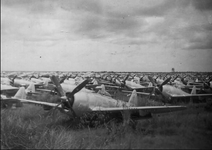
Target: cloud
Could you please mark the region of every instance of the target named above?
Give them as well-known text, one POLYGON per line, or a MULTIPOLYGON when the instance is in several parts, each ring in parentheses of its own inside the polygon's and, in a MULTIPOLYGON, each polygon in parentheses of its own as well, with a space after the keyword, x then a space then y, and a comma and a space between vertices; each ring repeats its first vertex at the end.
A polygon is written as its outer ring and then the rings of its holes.
POLYGON ((43 1, 25 0, 3 0, 2 3, 3 7, 2 24, 2 32, 4 36, 9 34, 13 38, 21 40, 40 42, 48 41, 65 40, 63 39, 78 40, 85 39, 116 43, 117 44, 123 44, 142 45, 160 43, 166 42, 169 46, 174 46, 170 43, 184 44, 183 48, 193 44, 191 37, 192 32, 200 32, 197 27, 194 29, 189 26, 194 26, 202 22, 203 25, 206 25, 205 20, 201 12, 194 11, 209 2, 205 1, 199 5, 199 1, 176 1, 164 0, 154 1, 150 0, 146 1, 133 1, 133 3, 127 0, 121 1, 81 0, 74 1, 66 0, 55 0, 51 1, 47 0, 43 1), (187 42, 182 42, 183 40, 187 42))
POLYGON ((210 0, 192 0, 192 4, 193 4, 195 8, 201 11, 207 11, 212 10, 212 1, 210 0))
POLYGON ((50 14, 54 13, 55 9, 54 0, 53 1, 45 0, 35 0, 37 1, 31 0, 2 0, 1 3, 4 7, 7 7, 23 11, 26 11, 27 14, 41 14, 41 15, 45 14, 52 15, 50 14))
MULTIPOLYGON (((159 68, 157 64, 164 64, 163 69, 178 63, 179 60, 187 61, 186 56, 191 52, 188 50, 193 50, 192 54, 197 51, 203 49, 208 49, 200 52, 207 56, 205 53, 211 50, 211 43, 212 38, 210 34, 212 29, 211 9, 209 5, 210 1, 202 1, 186 0, 182 1, 176 0, 120 0, 27 0, 2 0, 1 29, 3 54, 8 57, 19 59, 32 55, 32 53, 37 53, 33 62, 40 64, 39 54, 43 54, 42 58, 51 61, 56 60, 55 64, 49 64, 48 68, 53 68, 52 66, 64 67, 58 63, 74 65, 76 70, 78 68, 84 68, 91 63, 93 68, 104 68, 102 64, 106 64, 106 69, 115 68, 115 64, 120 64, 119 68, 127 69, 131 69, 130 66, 125 66, 128 62, 141 65, 133 68, 140 68, 142 63, 150 62, 147 68, 155 67, 159 68), (175 55, 175 51, 181 51, 175 55), (166 57, 161 53, 166 53, 166 57), (156 60, 153 64, 152 60, 156 60), (9 55, 14 53, 14 56, 9 55)), ((20 63, 24 63, 24 58, 20 63)))
POLYGON ((189 40, 188 38, 188 42, 185 46, 186 49, 212 49, 212 36, 210 32, 208 33, 201 32, 197 32, 192 38, 191 36, 189 40))

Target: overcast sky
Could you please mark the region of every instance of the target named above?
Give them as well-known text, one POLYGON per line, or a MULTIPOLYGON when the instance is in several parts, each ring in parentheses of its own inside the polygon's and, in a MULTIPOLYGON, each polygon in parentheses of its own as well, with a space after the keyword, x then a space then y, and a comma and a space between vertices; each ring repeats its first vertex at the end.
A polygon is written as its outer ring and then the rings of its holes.
POLYGON ((172 67, 177 71, 212 71, 212 0, 1 0, 1 70, 46 71, 140 71, 138 72, 147 71, 171 71, 172 67))

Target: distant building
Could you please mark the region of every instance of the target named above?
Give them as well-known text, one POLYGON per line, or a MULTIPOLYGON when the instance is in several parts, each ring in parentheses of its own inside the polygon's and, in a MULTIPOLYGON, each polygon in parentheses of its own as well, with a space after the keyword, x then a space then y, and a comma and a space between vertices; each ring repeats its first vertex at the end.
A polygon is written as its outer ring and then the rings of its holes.
POLYGON ((172 68, 172 72, 175 72, 175 70, 176 69, 172 68))

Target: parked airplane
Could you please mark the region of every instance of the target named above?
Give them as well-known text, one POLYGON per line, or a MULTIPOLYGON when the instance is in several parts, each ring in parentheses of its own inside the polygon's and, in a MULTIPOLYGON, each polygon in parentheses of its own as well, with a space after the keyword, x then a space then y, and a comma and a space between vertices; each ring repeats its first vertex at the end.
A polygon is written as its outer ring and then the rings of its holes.
MULTIPOLYGON (((21 87, 17 93, 13 98, 9 98, 15 101, 19 101, 24 103, 28 103, 37 104, 49 107, 53 112, 55 109, 59 109, 62 112, 70 116, 70 118, 77 118, 85 116, 90 116, 87 114, 94 114, 98 116, 99 114, 103 113, 113 117, 118 117, 122 116, 124 123, 124 124, 128 124, 130 121, 130 119, 140 119, 148 114, 161 113, 182 110, 186 108, 185 106, 138 106, 138 102, 137 95, 135 89, 132 93, 130 98, 128 102, 125 102, 120 100, 116 100, 112 98, 105 96, 100 95, 95 93, 91 93, 79 91, 87 84, 88 81, 86 80, 77 86, 72 92, 68 92, 64 93, 61 86, 57 80, 53 76, 53 79, 56 84, 57 89, 61 97, 57 103, 31 100, 27 100, 25 94, 25 88, 21 87)), ((4 97, 6 101, 7 100, 10 99, 4 97)))
MULTIPOLYGON (((14 100, 14 96, 16 99, 19 94, 20 96, 20 90, 21 92, 20 88, 16 87, 14 87, 7 85, 2 85, 1 83, 1 103, 2 107, 6 108, 10 107, 9 108, 14 104, 18 105, 17 107, 23 106, 16 100, 14 100)), ((32 83, 25 89, 24 87, 24 93, 28 95, 36 94, 40 94, 37 92, 35 92, 35 87, 33 83, 32 83)), ((22 96, 21 98, 26 98, 26 96, 22 96)))
POLYGON ((43 83, 35 83, 34 82, 20 78, 21 77, 17 77, 17 74, 11 81, 13 82, 10 84, 16 87, 25 86, 26 87, 30 85, 32 83, 34 83, 34 85, 37 87, 42 86, 45 84, 43 83))
MULTIPOLYGON (((58 92, 61 97, 57 103, 49 102, 45 102, 32 100, 28 100, 24 98, 19 96, 18 98, 16 95, 15 99, 17 99, 25 103, 30 103, 45 106, 53 111, 58 108, 61 112, 66 114, 70 116, 70 118, 79 118, 85 116, 89 117, 89 114, 94 114, 98 116, 100 114, 105 113, 113 117, 118 117, 122 116, 125 126, 125 124, 129 124, 131 118, 132 119, 140 119, 148 114, 160 113, 164 113, 166 112, 182 110, 186 108, 185 106, 138 106, 138 102, 137 95, 135 89, 132 93, 130 98, 128 102, 125 102, 120 100, 116 100, 110 97, 101 95, 96 93, 91 93, 80 91, 88 82, 88 80, 85 80, 74 89, 70 92, 66 92, 65 94, 58 80, 53 75, 52 79, 56 86, 58 92)), ((24 96, 24 87, 19 88, 19 93, 23 93, 24 96)))
MULTIPOLYGON (((1 90, 0 88, 1 94, 5 93, 7 96, 7 94, 10 95, 10 94, 15 92, 16 93, 19 89, 19 87, 14 87, 9 85, 5 85, 1 84, 1 90)), ((26 89, 26 93, 29 94, 27 93, 35 94, 39 94, 39 93, 35 91, 35 87, 34 83, 31 83, 26 89)))
POLYGON ((7 77, 1 77, 1 84, 8 85, 12 85, 16 76, 12 78, 11 79, 7 77))
MULTIPOLYGON (((57 77, 53 75, 53 76, 50 77, 52 82, 53 82, 54 86, 55 87, 50 90, 44 89, 37 89, 37 91, 52 92, 53 89, 54 91, 58 92, 55 86, 56 84, 60 83, 60 85, 62 88, 64 92, 66 92, 71 91, 77 87, 77 85, 73 82, 69 82, 63 79, 65 78, 62 78, 59 82, 59 79, 56 79, 57 77), (57 82, 59 83, 55 83, 55 81, 57 82)), ((87 88, 83 88, 82 91, 86 92, 90 92, 93 93, 94 91, 86 89, 87 88)))
POLYGON ((8 95, 14 95, 18 90, 18 88, 17 87, 13 87, 9 85, 1 84, 1 91, 0 89, 1 93, 1 94, 8 95))
POLYGON ((143 90, 147 89, 151 89, 155 88, 151 85, 146 86, 148 87, 144 86, 143 86, 132 81, 133 80, 129 81, 127 80, 129 76, 129 73, 121 82, 120 79, 117 77, 112 80, 115 85, 118 85, 116 86, 110 86, 112 87, 124 90, 125 87, 126 89, 130 90, 143 91, 143 90))
POLYGON ((212 97, 212 94, 196 94, 196 88, 194 85, 192 90, 191 93, 191 94, 185 92, 180 89, 170 85, 167 85, 167 84, 171 79, 171 77, 170 77, 167 79, 161 84, 160 85, 155 83, 152 77, 150 76, 149 75, 149 79, 155 87, 154 89, 155 93, 162 95, 162 98, 163 96, 164 100, 169 101, 173 98, 178 98, 195 97, 212 97))

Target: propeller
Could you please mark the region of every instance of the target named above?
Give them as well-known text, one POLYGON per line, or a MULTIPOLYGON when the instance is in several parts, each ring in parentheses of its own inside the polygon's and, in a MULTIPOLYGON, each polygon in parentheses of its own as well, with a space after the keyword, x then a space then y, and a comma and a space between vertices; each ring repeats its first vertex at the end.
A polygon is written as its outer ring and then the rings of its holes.
POLYGON ((205 82, 205 81, 202 80, 203 84, 204 82, 204 87, 209 88, 211 91, 212 89, 210 86, 210 82, 212 81, 212 78, 209 79, 209 80, 205 82))
POLYGON ((148 78, 153 85, 153 86, 157 86, 157 85, 154 80, 151 76, 148 76, 148 78))
POLYGON ((162 92, 163 90, 163 85, 166 85, 169 81, 170 83, 171 77, 167 78, 163 83, 159 85, 155 83, 153 78, 150 76, 148 76, 148 77, 150 81, 150 83, 151 81, 154 87, 153 91, 159 94, 163 97, 163 100, 162 100, 165 104, 166 102, 166 98, 162 92))
POLYGON ((61 100, 61 102, 53 108, 53 110, 57 108, 60 104, 61 105, 64 107, 64 105, 67 106, 67 107, 72 113, 75 118, 76 118, 76 114, 73 109, 72 106, 73 108, 74 100, 74 94, 75 94, 81 90, 83 88, 84 88, 89 81, 87 80, 85 80, 76 87, 74 89, 72 92, 67 92, 65 95, 62 88, 59 82, 58 78, 57 78, 54 76, 52 76, 51 79, 52 81, 55 85, 58 92, 60 96, 62 96, 60 100, 61 100))
POLYGON ((10 79, 10 85, 13 86, 14 86, 14 81, 17 76, 16 74, 14 77, 10 79))
POLYGON ((59 93, 57 94, 61 97, 66 95, 65 94, 60 84, 58 77, 57 77, 54 75, 53 74, 50 78, 53 83, 54 83, 56 91, 59 93))
POLYGON ((187 75, 183 77, 181 77, 182 84, 183 83, 185 85, 187 85, 187 83, 184 79, 187 75))
POLYGON ((170 81, 173 82, 180 76, 178 75, 173 79, 170 81))
POLYGON ((143 77, 145 76, 141 76, 140 78, 140 82, 143 81, 143 77))
POLYGON ((121 86, 120 84, 121 87, 125 87, 126 83, 127 78, 128 80, 129 75, 129 73, 121 82, 119 78, 115 78, 120 82, 121 86))
POLYGON ((63 77, 62 78, 59 82, 60 82, 60 84, 64 82, 64 81, 67 77, 67 75, 66 75, 63 77))

